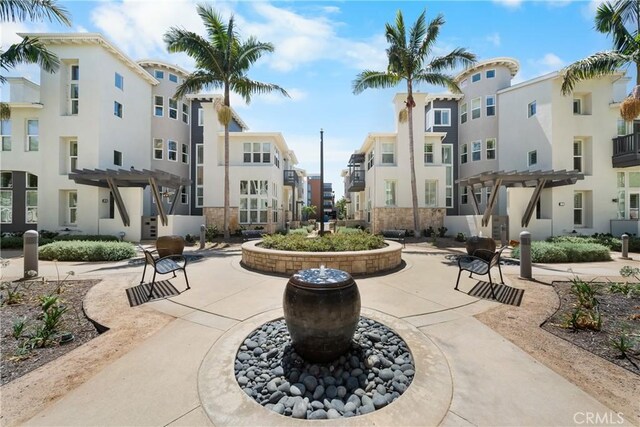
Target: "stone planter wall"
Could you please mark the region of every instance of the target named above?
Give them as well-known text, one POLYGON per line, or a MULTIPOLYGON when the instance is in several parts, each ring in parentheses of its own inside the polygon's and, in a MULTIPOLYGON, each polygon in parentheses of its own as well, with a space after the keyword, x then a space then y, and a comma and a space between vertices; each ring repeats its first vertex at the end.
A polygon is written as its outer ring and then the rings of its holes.
POLYGON ((365 251, 337 252, 304 252, 282 251, 263 248, 259 246, 261 241, 252 241, 242 244, 242 264, 248 268, 266 273, 278 273, 290 275, 300 270, 311 268, 318 268, 322 263, 328 268, 340 269, 354 275, 372 274, 394 269, 400 266, 402 261, 401 257, 402 245, 396 242, 386 241, 388 246, 380 249, 365 251))

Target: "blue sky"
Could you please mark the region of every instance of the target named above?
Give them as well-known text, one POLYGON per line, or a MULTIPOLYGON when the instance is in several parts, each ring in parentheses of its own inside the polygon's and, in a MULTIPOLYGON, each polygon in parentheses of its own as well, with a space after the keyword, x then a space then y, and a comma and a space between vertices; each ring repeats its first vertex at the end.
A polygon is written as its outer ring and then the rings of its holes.
MULTIPOLYGON (((256 96, 250 105, 245 105, 235 96, 231 103, 252 131, 279 131, 298 156, 299 166, 311 173, 319 173, 319 129, 325 130, 325 181, 332 182, 338 198, 343 192, 340 170, 345 168, 350 154, 359 148, 368 132, 391 132, 395 130, 392 98, 403 86, 388 90, 368 90, 357 96, 351 93, 351 82, 362 69, 383 70, 386 66, 384 30, 385 23, 394 21, 397 10, 402 10, 407 23, 412 23, 425 7, 429 19, 442 12, 446 21, 439 36, 434 54, 445 54, 459 46, 477 54, 479 61, 499 56, 513 57, 520 62, 521 68, 514 84, 558 69, 592 53, 610 48, 610 40, 593 29, 593 18, 599 1, 550 0, 546 1, 498 0, 492 1, 404 1, 296 1, 276 2, 254 1, 210 2, 226 19, 234 13, 242 36, 255 35, 259 40, 274 43, 276 51, 257 63, 249 75, 256 80, 279 84, 290 92, 290 100, 277 95, 256 96)), ((38 32, 100 32, 134 60, 149 58, 160 59, 193 70, 192 61, 184 55, 167 53, 161 36, 172 26, 180 26, 202 33, 203 28, 192 0, 133 0, 103 1, 60 1, 71 13, 73 25, 72 29, 49 23, 3 23, 1 40, 3 47, 20 39, 14 34, 21 31, 38 32)), ((40 74, 32 67, 21 67, 10 74, 26 76, 37 82, 40 74)), ((444 88, 418 87, 423 92, 444 92, 444 88)))

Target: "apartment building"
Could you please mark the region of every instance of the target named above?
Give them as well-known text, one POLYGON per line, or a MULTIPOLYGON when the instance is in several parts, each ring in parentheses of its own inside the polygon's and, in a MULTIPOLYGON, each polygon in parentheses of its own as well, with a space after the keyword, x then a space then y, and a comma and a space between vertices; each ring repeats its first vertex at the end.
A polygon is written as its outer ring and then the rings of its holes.
MULTIPOLYGON (((414 227, 411 191, 410 161, 408 125, 396 122, 396 131, 391 133, 370 133, 361 146, 350 158, 345 175, 354 218, 367 222, 374 233, 384 229, 410 229, 414 227)), ((454 125, 453 118, 457 111, 456 96, 450 95, 439 96, 422 93, 413 93, 416 106, 413 110, 415 165, 420 229, 442 226, 444 217, 448 209, 455 209, 453 181, 455 167, 453 160, 455 146, 452 139, 447 139, 447 131, 454 125)), ((404 107, 405 94, 399 93, 394 98, 395 118, 404 107)), ((454 138, 455 131, 449 133, 449 138, 454 138)))
MULTIPOLYGON (((30 229, 124 236, 125 240, 135 241, 154 238, 162 234, 196 233, 205 220, 222 228, 224 162, 223 158, 224 136, 213 107, 213 95, 205 95, 174 99, 175 90, 189 72, 174 65, 155 60, 133 61, 99 33, 36 34, 61 61, 60 71, 52 74, 41 71, 40 86, 22 78, 9 78, 12 118, 1 123, 2 140, 1 223, 3 233, 30 229)), ((291 172, 297 160, 280 133, 248 133, 242 120, 234 113, 231 143, 231 183, 232 227, 260 225, 276 230, 293 217, 304 171, 291 172)))

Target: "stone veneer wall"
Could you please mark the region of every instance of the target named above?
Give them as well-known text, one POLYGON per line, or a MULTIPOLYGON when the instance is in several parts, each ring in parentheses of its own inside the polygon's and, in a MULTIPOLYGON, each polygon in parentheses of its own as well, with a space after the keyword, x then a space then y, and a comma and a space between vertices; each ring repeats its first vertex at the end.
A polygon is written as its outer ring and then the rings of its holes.
MULTIPOLYGON (((221 234, 223 230, 224 220, 224 207, 203 207, 203 214, 205 218, 205 223, 207 227, 211 226, 216 225, 221 234)), ((229 225, 230 231, 232 235, 239 226, 238 218, 239 216, 239 209, 236 207, 230 207, 229 225)))
MULTIPOLYGON (((413 230, 414 225, 413 220, 413 208, 386 207, 384 208, 374 208, 372 218, 372 233, 378 233, 383 230, 396 229, 402 229, 413 230)), ((440 227, 444 226, 444 218, 446 214, 446 209, 442 208, 418 208, 420 230, 424 230, 430 226, 437 230, 440 227)))
POLYGON ((371 274, 391 270, 400 266, 402 261, 401 256, 402 247, 398 242, 387 241, 388 246, 380 249, 365 251, 335 252, 304 252, 282 251, 263 248, 259 246, 260 241, 252 241, 242 244, 242 264, 251 269, 271 273, 293 274, 302 269, 317 268, 322 264, 329 268, 339 269, 354 275, 371 274))

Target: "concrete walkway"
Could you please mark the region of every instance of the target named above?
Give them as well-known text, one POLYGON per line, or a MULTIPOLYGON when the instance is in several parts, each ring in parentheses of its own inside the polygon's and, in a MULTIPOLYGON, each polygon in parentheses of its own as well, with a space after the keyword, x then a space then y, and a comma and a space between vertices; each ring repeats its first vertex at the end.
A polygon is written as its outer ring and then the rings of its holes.
MULTIPOLYGON (((45 408, 24 424, 29 425, 143 425, 202 426, 213 425, 197 383, 203 363, 219 338, 254 318, 281 309, 283 291, 288 279, 246 271, 240 264, 240 246, 204 251, 205 257, 189 265, 188 273, 192 289, 174 297, 129 308, 123 288, 138 284, 143 264, 119 263, 58 263, 57 268, 63 278, 66 271, 74 270, 77 278, 104 277, 109 279, 95 287, 119 281, 118 293, 109 294, 118 299, 121 316, 143 316, 150 308, 173 319, 155 333, 103 368, 82 384, 45 408)), ((449 257, 456 251, 432 249, 423 244, 408 245, 402 255, 407 267, 390 275, 357 279, 364 308, 412 325, 423 334, 420 339, 434 343, 446 359, 452 391, 440 425, 580 425, 584 412, 610 415, 612 411, 477 320, 473 316, 499 304, 466 295, 475 282, 463 275, 460 292, 453 289, 458 269, 449 257)), ((621 262, 585 265, 571 272, 564 266, 534 268, 534 275, 572 276, 578 274, 617 276, 621 262)), ((360 424, 386 425, 393 417, 394 408, 402 399, 380 411, 386 418, 371 418, 374 414, 360 417, 360 424)), ((22 277, 22 258, 5 253, 12 262, 2 270, 5 278, 22 277)), ((40 274, 53 278, 57 276, 55 263, 40 262, 40 274)), ((88 312, 92 305, 106 304, 98 289, 88 297, 88 312)), ((518 275, 518 266, 503 267, 506 282, 518 275)), ((171 281, 181 292, 184 288, 184 279, 179 276, 171 281)), ((227 424, 242 424, 244 413, 238 413, 227 424)), ((415 405, 410 409, 417 412, 429 410, 429 405, 415 405)), ((248 406, 259 415, 265 410, 256 404, 248 406)), ((238 399, 246 398, 238 387, 238 399)), ((2 399, 3 408, 12 403, 2 399)), ((109 327, 109 319, 101 319, 109 327)))

